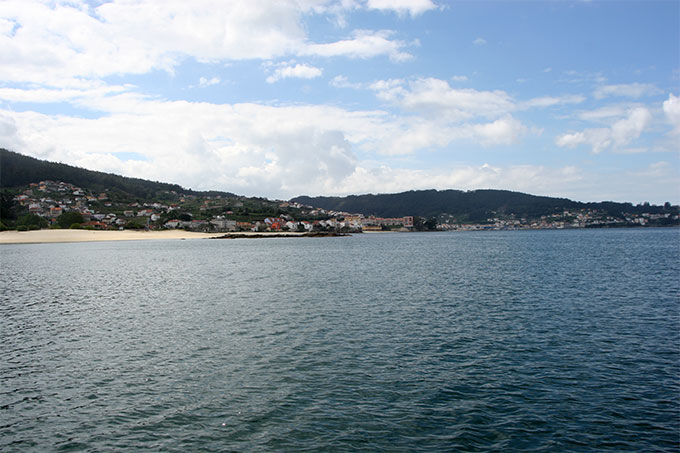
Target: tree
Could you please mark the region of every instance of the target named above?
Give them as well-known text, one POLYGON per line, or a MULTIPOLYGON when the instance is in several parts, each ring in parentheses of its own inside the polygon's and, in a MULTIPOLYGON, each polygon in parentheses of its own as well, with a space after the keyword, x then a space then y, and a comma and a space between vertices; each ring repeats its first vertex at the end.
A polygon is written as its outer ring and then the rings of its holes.
POLYGON ((424 225, 425 229, 431 231, 436 230, 437 224, 437 220, 434 218, 430 218, 426 220, 424 225))
POLYGON ((84 223, 84 219, 81 213, 77 212, 65 212, 57 218, 57 224, 62 228, 69 228, 72 224, 76 223, 80 224, 84 223))
POLYGON ((4 191, 0 191, 0 219, 11 220, 16 218, 15 208, 17 203, 14 200, 14 196, 11 192, 3 190, 4 191))
POLYGON ((38 229, 41 228, 46 228, 48 225, 47 221, 43 218, 35 214, 27 214, 20 217, 17 221, 17 226, 25 226, 29 227, 34 226, 38 229))

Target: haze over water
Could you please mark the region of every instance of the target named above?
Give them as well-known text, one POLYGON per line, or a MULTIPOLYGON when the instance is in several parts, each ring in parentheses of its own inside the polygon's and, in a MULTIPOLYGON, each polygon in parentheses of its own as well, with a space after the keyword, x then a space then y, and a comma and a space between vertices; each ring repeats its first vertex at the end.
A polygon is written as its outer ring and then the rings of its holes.
POLYGON ((11 245, 1 246, 0 305, 0 451, 98 451, 110 449, 256 451, 430 451, 479 450, 678 451, 680 436, 680 254, 677 229, 594 230, 362 235, 324 239, 210 240, 11 245))

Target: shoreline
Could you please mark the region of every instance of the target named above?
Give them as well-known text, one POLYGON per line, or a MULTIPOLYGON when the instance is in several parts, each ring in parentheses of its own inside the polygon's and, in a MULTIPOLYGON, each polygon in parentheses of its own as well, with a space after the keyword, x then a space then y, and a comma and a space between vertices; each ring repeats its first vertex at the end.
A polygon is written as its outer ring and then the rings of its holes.
POLYGON ((0 244, 31 244, 54 243, 94 242, 109 241, 165 240, 171 239, 178 240, 211 238, 217 236, 221 233, 209 233, 189 232, 182 230, 144 231, 128 230, 114 231, 63 229, 44 229, 29 231, 6 231, 0 232, 0 244))
POLYGON ((13 230, 0 232, 0 246, 4 244, 31 244, 117 241, 160 240, 211 239, 233 239, 301 237, 334 237, 349 236, 349 234, 325 232, 312 233, 292 232, 235 232, 231 233, 219 232, 212 233, 192 232, 181 230, 168 230, 150 231, 128 230, 91 230, 69 229, 44 229, 18 232, 13 230))

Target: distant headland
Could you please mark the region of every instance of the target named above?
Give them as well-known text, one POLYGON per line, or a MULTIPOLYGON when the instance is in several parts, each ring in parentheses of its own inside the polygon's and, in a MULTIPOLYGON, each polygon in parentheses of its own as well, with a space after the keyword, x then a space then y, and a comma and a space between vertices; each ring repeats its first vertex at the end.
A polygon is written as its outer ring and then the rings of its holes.
POLYGON ((494 230, 666 226, 680 226, 680 207, 667 202, 663 205, 620 203, 608 201, 589 203, 502 190, 423 190, 389 194, 354 195, 345 197, 297 197, 290 200, 270 200, 265 198, 240 196, 229 192, 189 190, 178 185, 120 176, 37 159, 0 148, 0 230, 79 229, 91 230, 178 231, 209 233, 228 233, 227 238, 239 233, 287 233, 292 235, 321 236, 374 231, 494 230))

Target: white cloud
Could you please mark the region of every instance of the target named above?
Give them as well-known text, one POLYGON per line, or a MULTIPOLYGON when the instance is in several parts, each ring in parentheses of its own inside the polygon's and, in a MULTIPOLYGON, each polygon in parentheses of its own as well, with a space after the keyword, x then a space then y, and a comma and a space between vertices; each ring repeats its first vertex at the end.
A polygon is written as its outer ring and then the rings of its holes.
POLYGON ((464 82, 468 81, 468 77, 463 75, 455 75, 451 77, 451 80, 455 82, 464 82))
POLYGON ((213 77, 209 79, 205 77, 200 77, 199 82, 199 87, 206 87, 214 85, 219 84, 221 80, 217 77, 213 77))
POLYGON ((527 128, 519 121, 509 115, 505 117, 494 121, 490 123, 482 124, 476 124, 471 127, 475 135, 482 144, 487 146, 494 145, 507 145, 515 143, 527 132, 527 128))
POLYGON ((594 97, 597 99, 602 99, 606 97, 627 97, 636 99, 645 96, 661 94, 663 92, 652 84, 645 84, 635 82, 637 83, 612 85, 607 85, 597 88, 594 93, 594 97))
POLYGON ((639 137, 643 131, 650 124, 652 117, 648 109, 642 107, 638 107, 628 111, 626 117, 617 120, 608 127, 602 128, 589 128, 582 131, 568 134, 564 134, 556 138, 556 144, 561 147, 574 147, 583 144, 591 146, 592 152, 597 153, 609 148, 613 147, 617 149, 627 145, 639 137))
POLYGON ((338 88, 344 88, 361 89, 365 88, 364 84, 350 82, 348 78, 342 75, 337 75, 328 83, 332 86, 338 88))
POLYGON ((292 65, 284 64, 284 65, 275 69, 273 74, 265 79, 269 83, 273 83, 285 78, 295 78, 310 79, 318 77, 322 75, 322 69, 305 64, 298 64, 292 65))
POLYGON ((473 42, 474 45, 477 46, 482 46, 486 44, 487 44, 487 42, 484 38, 478 37, 473 42))
POLYGON ((407 111, 416 112, 428 117, 434 117, 451 121, 459 121, 477 117, 496 118, 504 115, 516 109, 514 101, 508 94, 501 90, 489 91, 480 91, 472 89, 456 89, 451 87, 447 81, 433 78, 422 78, 406 83, 401 80, 378 81, 371 86, 379 98, 396 105, 407 111))
POLYGON ((572 104, 576 104, 584 102, 586 98, 581 95, 565 95, 563 96, 545 96, 531 99, 521 104, 523 108, 539 108, 550 107, 558 105, 572 104))
POLYGON ((436 5, 430 0, 368 0, 367 5, 368 9, 387 10, 394 11, 401 15, 409 14, 410 16, 414 17, 423 13, 429 10, 435 9, 436 5))
MULTIPOLYGON (((380 111, 352 112, 328 106, 268 106, 257 104, 220 105, 179 101, 139 100, 119 112, 93 119, 25 112, 0 111, 0 146, 38 157, 125 175, 176 183, 195 189, 220 189, 247 195, 287 198, 302 194, 339 194, 389 192, 416 189, 462 189, 495 188, 589 200, 615 199, 664 202, 669 193, 677 193, 677 177, 673 166, 660 164, 635 172, 616 175, 588 172, 572 166, 550 167, 535 165, 441 165, 427 169, 405 169, 361 160, 358 156, 374 149, 379 152, 404 144, 418 148, 448 143, 452 140, 486 140, 490 143, 512 140, 524 126, 505 116, 484 125, 466 124, 441 128, 431 121, 393 118, 380 111), (116 155, 121 152, 144 154, 145 160, 121 160, 116 155)), ((107 99, 117 109, 122 102, 133 102, 124 100, 107 99)))
POLYGON ((323 44, 309 44, 305 48, 300 50, 299 54, 304 55, 310 55, 326 57, 335 57, 342 56, 352 58, 368 59, 383 55, 387 55, 392 61, 401 62, 411 59, 412 55, 401 50, 406 45, 404 42, 390 39, 394 32, 389 30, 373 31, 367 30, 356 30, 352 33, 352 37, 347 39, 323 44))
POLYGON ((12 102, 26 102, 43 103, 66 102, 79 103, 86 99, 97 98, 112 94, 116 94, 128 91, 132 87, 126 86, 106 85, 102 83, 86 84, 80 88, 35 88, 31 89, 17 88, 0 88, 0 99, 12 102))
POLYGON ((680 97, 673 95, 671 92, 668 99, 663 102, 663 110, 668 120, 671 124, 673 128, 672 133, 676 135, 680 135, 680 97))
MULTIPOLYGON (((302 21, 305 15, 325 10, 328 0, 261 0, 257 2, 246 0, 198 0, 187 2, 182 0, 116 1, 93 6, 79 0, 52 3, 33 0, 6 0, 0 3, 0 64, 3 69, 0 80, 8 82, 35 83, 58 87, 73 84, 74 79, 96 79, 115 74, 142 74, 157 70, 172 72, 184 59, 193 58, 202 62, 253 59, 270 59, 288 56, 311 55, 334 57, 371 58, 385 54, 395 61, 403 61, 412 57, 402 50, 405 44, 392 38, 394 32, 362 30, 354 32, 351 37, 337 42, 315 43, 310 41, 302 21)), ((341 2, 341 10, 352 7, 341 2)))
POLYGON ((585 111, 578 114, 579 118, 586 121, 594 121, 605 120, 616 117, 621 117, 625 115, 627 110, 624 106, 618 105, 614 106, 607 106, 603 107, 593 110, 589 111, 585 111))

